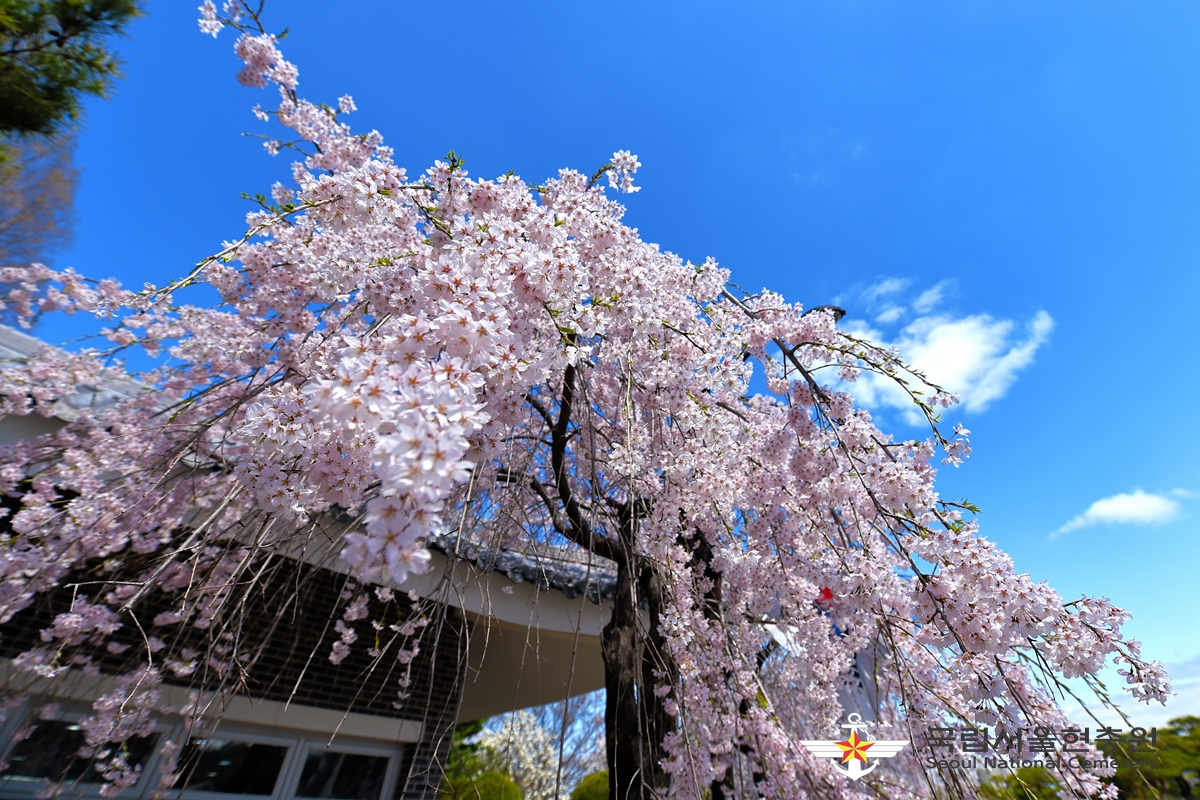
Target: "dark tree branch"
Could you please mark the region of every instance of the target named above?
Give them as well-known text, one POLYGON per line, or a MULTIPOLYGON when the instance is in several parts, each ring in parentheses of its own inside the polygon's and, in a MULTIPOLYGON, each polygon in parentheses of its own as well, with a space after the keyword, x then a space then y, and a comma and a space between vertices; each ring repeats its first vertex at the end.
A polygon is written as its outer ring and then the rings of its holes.
POLYGON ((556 531, 582 548, 598 556, 615 562, 619 554, 615 542, 603 536, 598 536, 589 528, 585 533, 571 524, 564 516, 558 505, 540 482, 530 479, 528 483, 531 488, 541 499, 551 518, 552 525, 556 531))
POLYGON ((575 535, 569 537, 582 547, 602 557, 617 561, 625 557, 624 553, 605 537, 597 536, 584 516, 570 484, 570 475, 566 460, 567 445, 570 439, 569 430, 574 401, 576 368, 570 364, 564 372, 562 394, 559 406, 559 415, 551 428, 551 466, 559 500, 575 535))

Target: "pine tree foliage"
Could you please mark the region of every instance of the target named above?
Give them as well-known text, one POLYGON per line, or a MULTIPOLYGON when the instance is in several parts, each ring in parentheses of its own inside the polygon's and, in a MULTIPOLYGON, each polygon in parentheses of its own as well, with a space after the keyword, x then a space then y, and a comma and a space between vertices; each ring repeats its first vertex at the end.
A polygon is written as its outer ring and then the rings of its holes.
POLYGON ((103 44, 105 38, 121 32, 129 21, 141 12, 138 0, 0 0, 0 133, 25 135, 47 135, 55 133, 78 118, 85 95, 106 96, 118 71, 118 60, 103 44))

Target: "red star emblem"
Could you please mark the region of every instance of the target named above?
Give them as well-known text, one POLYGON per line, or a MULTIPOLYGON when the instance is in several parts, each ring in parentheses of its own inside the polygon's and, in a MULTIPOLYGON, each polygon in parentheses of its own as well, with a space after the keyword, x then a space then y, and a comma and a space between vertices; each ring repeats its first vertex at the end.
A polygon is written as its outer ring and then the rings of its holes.
POLYGON ((843 750, 844 754, 842 759, 842 763, 846 763, 856 758, 866 764, 867 760, 865 753, 875 742, 864 741, 859 738, 856 730, 854 730, 848 740, 843 742, 836 742, 836 745, 843 750))

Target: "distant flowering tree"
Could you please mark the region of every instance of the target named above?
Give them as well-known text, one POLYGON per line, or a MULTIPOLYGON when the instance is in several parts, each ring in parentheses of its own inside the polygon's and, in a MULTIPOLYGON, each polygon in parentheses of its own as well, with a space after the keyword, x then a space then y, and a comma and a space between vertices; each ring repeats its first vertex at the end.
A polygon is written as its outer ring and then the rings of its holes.
MULTIPOLYGON (((567 542, 616 568, 616 605, 605 631, 607 765, 612 797, 770 797, 970 794, 973 775, 947 768, 926 772, 911 747, 874 778, 850 785, 797 741, 837 729, 839 688, 857 653, 872 652, 882 723, 915 742, 930 725, 1068 726, 1054 698, 1064 678, 1090 678, 1112 658, 1139 700, 1164 700, 1170 689, 1164 672, 1119 633, 1127 614, 1101 598, 1065 602, 1052 589, 1014 571, 1012 561, 979 533, 969 506, 941 501, 933 486, 937 458, 956 464, 968 453, 964 429, 942 435, 934 410, 955 401, 888 352, 838 330, 831 311, 807 312, 771 292, 742 296, 712 259, 695 265, 640 239, 606 189, 632 193, 638 159, 624 150, 591 176, 568 170, 537 187, 513 177, 472 179, 454 154, 417 176, 396 165, 378 133, 354 134, 344 120, 355 104, 317 105, 297 96, 297 73, 251 9, 233 0, 222 10, 203 4, 201 29, 237 28, 242 84, 279 90, 272 116, 293 137, 268 140, 268 151, 301 151, 289 187, 277 183, 248 220, 249 230, 177 281, 137 292, 42 267, 6 270, 7 310, 27 322, 46 312, 89 312, 107 319, 110 349, 73 354, 49 350, 2 373, 3 414, 51 414, 55 400, 121 376, 104 361, 134 348, 165 360, 136 378, 148 389, 110 407, 86 410, 58 432, 0 452, 0 479, 13 513, 0 550, 0 621, 9 619, 40 594, 71 581, 75 600, 16 665, 53 681, 70 665, 91 670, 116 633, 137 624, 146 645, 121 686, 133 699, 102 698, 83 725, 90 748, 145 732, 158 683, 203 671, 221 692, 237 690, 237 604, 272 555, 297 553, 331 538, 361 580, 393 587, 428 566, 427 538, 447 531, 505 546, 567 542), (932 424, 925 441, 894 441, 823 374, 850 381, 864 369, 894 377, 932 424), (147 622, 136 613, 152 598, 167 598, 174 610, 147 622), (220 294, 213 305, 188 305, 188 288, 203 284, 220 294), (763 370, 769 394, 749 395, 754 369, 763 370)), ((1076 794, 1112 794, 1092 771, 1067 769, 1054 777, 1076 794)), ((349 599, 339 632, 340 655, 358 644, 351 622, 368 614, 363 597, 349 599)), ((394 628, 396 638, 420 636, 415 622, 394 628)))
POLYGON ((589 774, 604 768, 603 723, 603 703, 592 694, 568 702, 561 701, 537 708, 520 710, 488 720, 486 728, 474 739, 489 755, 490 762, 512 776, 526 800, 567 800, 571 790, 589 774))
POLYGON ((559 800, 566 797, 565 791, 556 791, 558 781, 558 732, 546 729, 531 710, 521 710, 504 716, 502 726, 496 729, 485 731, 480 740, 481 745, 493 753, 508 774, 512 776, 526 800, 559 800))

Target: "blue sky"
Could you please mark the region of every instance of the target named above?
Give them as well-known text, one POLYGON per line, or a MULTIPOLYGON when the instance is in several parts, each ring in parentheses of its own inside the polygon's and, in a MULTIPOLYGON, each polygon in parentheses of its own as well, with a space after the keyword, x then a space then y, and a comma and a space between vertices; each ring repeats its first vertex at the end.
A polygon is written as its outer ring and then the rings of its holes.
MULTIPOLYGON (((433 4, 296 0, 268 7, 268 21, 291 30, 283 52, 300 67, 301 94, 328 103, 349 92, 361 109, 349 119, 357 130, 379 129, 410 171, 421 170, 453 147, 473 174, 491 177, 511 170, 537 181, 568 165, 590 173, 616 149, 631 149, 644 163, 627 219, 645 238, 694 261, 713 256, 747 289, 770 287, 809 305, 836 302, 849 311, 845 324, 901 346, 934 376, 963 393, 964 404, 947 417, 973 430, 974 457, 942 476, 943 494, 982 505, 982 530, 1013 554, 1018 566, 1069 595, 1106 595, 1136 615, 1128 630, 1145 642, 1145 654, 1174 666, 1180 695, 1166 712, 1140 716, 1151 723, 1200 709, 1200 630, 1193 606, 1200 569, 1200 431, 1196 412, 1200 230, 1200 68, 1194 51, 1200 6, 1185 2, 891 2, 858 0, 724 3, 534 2, 433 4)), ((83 171, 76 242, 54 263, 135 285, 177 276, 243 230, 241 192, 262 192, 289 175, 285 157, 271 158, 242 132, 267 131, 248 110, 271 96, 235 84, 231 34, 214 41, 196 31, 194 3, 154 0, 120 46, 127 76, 110 102, 90 103, 77 157, 83 171)), ((903 436, 917 432, 879 386, 860 387, 885 426, 903 436)), ((74 325, 40 332, 61 339, 74 325)))

